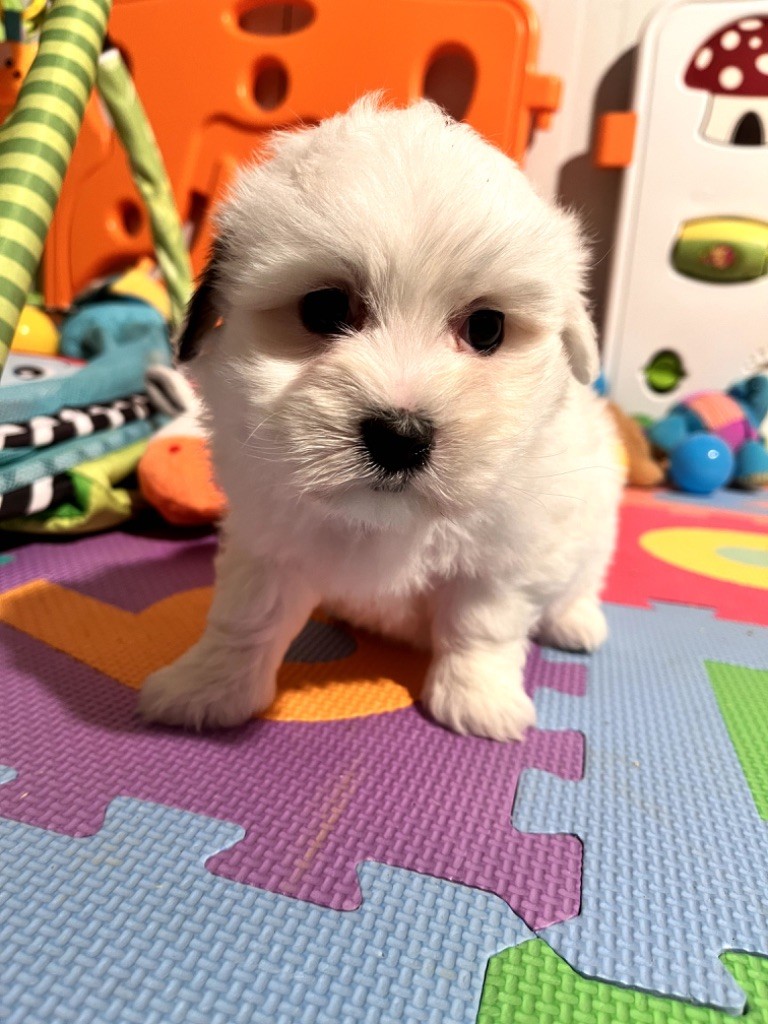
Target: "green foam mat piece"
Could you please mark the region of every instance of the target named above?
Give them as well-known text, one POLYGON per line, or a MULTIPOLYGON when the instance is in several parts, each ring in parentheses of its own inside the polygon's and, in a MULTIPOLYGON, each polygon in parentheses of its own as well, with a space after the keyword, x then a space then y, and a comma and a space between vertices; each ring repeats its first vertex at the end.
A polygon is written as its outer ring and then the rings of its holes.
POLYGON ((768 671, 709 661, 706 667, 720 709, 760 817, 768 821, 768 671))
POLYGON ((534 939, 495 955, 489 961, 477 1024, 733 1024, 738 1021, 747 1024, 768 1024, 768 959, 744 953, 729 952, 722 955, 722 962, 747 994, 747 1006, 744 1016, 734 1017, 719 1010, 683 1002, 584 978, 578 974, 542 940, 534 939))

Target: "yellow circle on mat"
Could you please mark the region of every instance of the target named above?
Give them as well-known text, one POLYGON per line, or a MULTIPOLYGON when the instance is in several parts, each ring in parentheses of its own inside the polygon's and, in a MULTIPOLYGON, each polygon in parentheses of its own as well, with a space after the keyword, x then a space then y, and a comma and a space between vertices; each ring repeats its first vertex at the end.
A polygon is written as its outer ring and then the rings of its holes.
POLYGON ((639 542, 642 548, 657 558, 674 566, 711 578, 735 584, 768 590, 768 570, 761 564, 763 554, 768 553, 768 534, 752 532, 694 527, 670 527, 650 531, 642 535, 639 542), (747 557, 739 557, 739 553, 754 552, 756 556, 753 562, 747 557))

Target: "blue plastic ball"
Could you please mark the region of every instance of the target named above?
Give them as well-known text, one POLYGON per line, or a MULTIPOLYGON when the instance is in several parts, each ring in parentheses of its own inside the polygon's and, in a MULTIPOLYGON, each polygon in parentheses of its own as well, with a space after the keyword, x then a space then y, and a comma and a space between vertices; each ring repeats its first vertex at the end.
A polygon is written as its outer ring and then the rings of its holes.
POLYGON ((669 473, 672 481, 679 489, 696 494, 708 495, 727 484, 731 478, 734 470, 734 456, 726 443, 714 434, 702 433, 689 437, 675 448, 671 456, 669 473))

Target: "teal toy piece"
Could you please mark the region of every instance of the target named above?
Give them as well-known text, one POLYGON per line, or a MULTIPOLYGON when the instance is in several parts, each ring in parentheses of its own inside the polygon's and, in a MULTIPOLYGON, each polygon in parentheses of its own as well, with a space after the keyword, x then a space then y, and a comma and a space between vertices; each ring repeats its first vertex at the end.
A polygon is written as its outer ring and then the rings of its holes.
POLYGON ((110 352, 140 343, 151 346, 164 354, 163 362, 168 363, 170 356, 170 347, 168 327, 161 313, 148 303, 129 297, 120 297, 88 301, 77 305, 62 325, 60 339, 60 353, 69 358, 90 360, 110 352))

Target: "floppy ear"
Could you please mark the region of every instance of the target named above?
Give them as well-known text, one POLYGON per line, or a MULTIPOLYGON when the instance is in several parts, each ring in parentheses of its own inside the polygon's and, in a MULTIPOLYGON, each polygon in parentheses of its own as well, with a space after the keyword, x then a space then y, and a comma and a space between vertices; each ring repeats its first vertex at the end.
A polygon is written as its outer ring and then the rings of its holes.
POLYGON ((177 343, 177 356, 179 362, 187 362, 197 354, 202 337, 216 326, 221 314, 218 291, 222 252, 221 244, 217 239, 212 245, 210 257, 188 306, 185 321, 177 343))
POLYGON ((581 384, 592 384, 599 376, 600 362, 594 325, 581 296, 577 296, 569 309, 567 322, 562 337, 573 374, 581 384))

